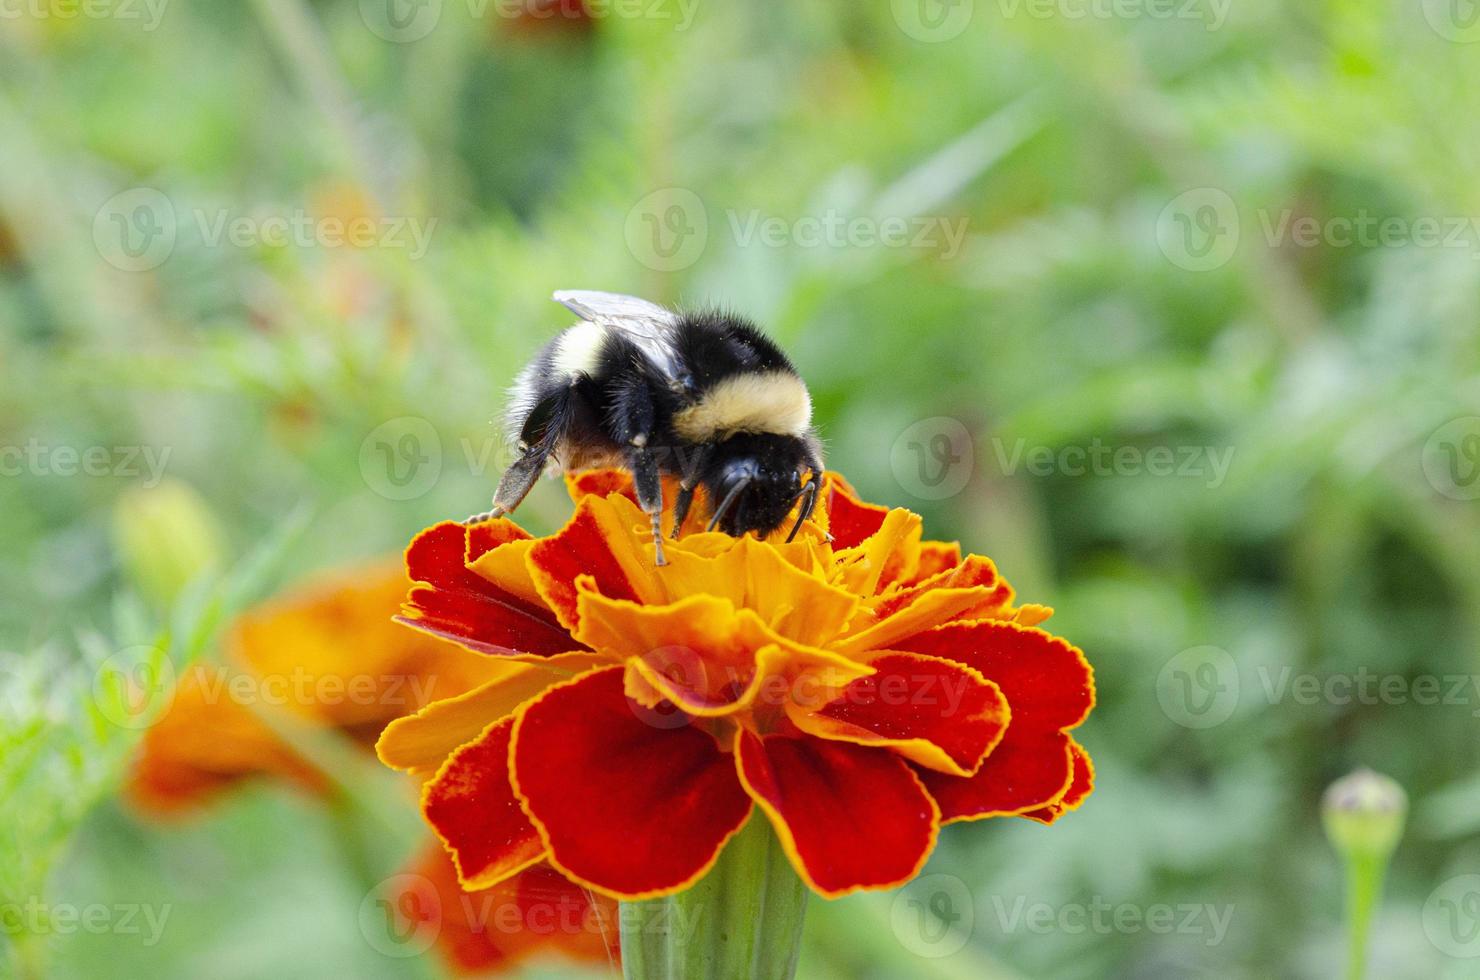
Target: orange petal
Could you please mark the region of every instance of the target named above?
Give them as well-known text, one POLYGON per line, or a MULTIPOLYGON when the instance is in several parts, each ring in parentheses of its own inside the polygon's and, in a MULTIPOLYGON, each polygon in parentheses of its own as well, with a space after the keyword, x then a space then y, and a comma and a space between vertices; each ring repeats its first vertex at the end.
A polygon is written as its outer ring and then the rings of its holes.
POLYGON ((868 650, 889 648, 906 638, 985 609, 996 608, 1004 593, 1010 596, 1010 588, 997 577, 996 570, 988 560, 972 555, 960 566, 942 573, 928 582, 899 591, 889 592, 868 604, 864 615, 857 617, 851 627, 853 633, 831 644, 832 648, 847 654, 858 655, 868 650))
POLYGON ((882 586, 900 575, 900 555, 918 545, 922 531, 921 517, 903 509, 896 509, 888 512, 877 532, 856 546, 836 552, 840 568, 840 585, 854 594, 867 596, 875 594, 882 586))
POLYGON ((572 652, 536 662, 495 662, 501 670, 497 676, 483 685, 456 697, 434 702, 414 714, 391 722, 381 734, 376 749, 381 761, 390 767, 416 773, 437 769, 452 750, 475 739, 491 723, 512 714, 520 704, 536 696, 552 685, 605 662, 600 656, 585 652, 572 652))
POLYGON ((713 555, 696 554, 682 548, 674 549, 659 577, 669 602, 699 594, 728 598, 737 608, 752 609, 773 632, 803 645, 820 646, 841 632, 860 604, 857 596, 826 583, 821 577, 795 565, 777 548, 748 537, 730 540, 731 546, 713 555))
MULTIPOLYGON (((820 672, 838 683, 869 673, 871 668, 829 651, 791 643, 767 628, 754 611, 736 608, 729 599, 699 594, 664 606, 648 606, 612 599, 583 587, 579 596, 580 641, 607 655, 624 658, 655 691, 696 715, 728 714, 750 705, 767 677, 778 675, 792 677, 806 671, 820 672)), ((642 701, 641 688, 629 685, 629 692, 642 701)))
POLYGON ((651 544, 644 534, 642 545, 633 528, 617 508, 620 497, 608 499, 588 496, 581 499, 572 518, 562 530, 551 537, 539 540, 529 552, 528 563, 536 586, 562 625, 574 631, 579 623, 576 582, 578 578, 589 577, 603 594, 613 598, 649 602, 659 598, 651 581, 652 565, 651 544))
POLYGON ((512 595, 533 607, 544 608, 544 600, 536 587, 527 563, 528 554, 535 544, 535 538, 509 540, 498 547, 488 549, 469 561, 466 567, 499 589, 512 595))

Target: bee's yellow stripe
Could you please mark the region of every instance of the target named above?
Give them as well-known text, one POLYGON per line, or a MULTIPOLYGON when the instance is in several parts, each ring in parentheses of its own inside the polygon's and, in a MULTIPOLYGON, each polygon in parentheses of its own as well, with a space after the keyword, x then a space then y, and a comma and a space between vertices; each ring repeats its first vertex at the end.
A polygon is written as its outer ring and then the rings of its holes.
POLYGON ((801 436, 808 430, 811 420, 811 403, 808 391, 799 377, 789 371, 738 374, 723 380, 707 391, 698 403, 683 410, 674 417, 674 429, 679 436, 693 442, 703 442, 743 432, 801 436))

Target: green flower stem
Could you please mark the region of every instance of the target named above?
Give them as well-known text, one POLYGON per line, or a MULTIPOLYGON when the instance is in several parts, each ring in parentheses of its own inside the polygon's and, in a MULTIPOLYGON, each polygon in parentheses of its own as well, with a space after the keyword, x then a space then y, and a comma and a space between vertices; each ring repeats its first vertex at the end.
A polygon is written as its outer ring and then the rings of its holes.
POLYGON ((625 977, 634 980, 790 980, 795 975, 808 890, 794 872, 766 816, 757 808, 744 828, 725 847, 714 867, 690 889, 665 898, 621 904, 621 951, 625 977))
POLYGON ((1349 945, 1347 979, 1352 980, 1363 980, 1366 974, 1366 964, 1371 922, 1380 897, 1388 863, 1388 855, 1384 854, 1351 855, 1346 861, 1347 910, 1349 945))

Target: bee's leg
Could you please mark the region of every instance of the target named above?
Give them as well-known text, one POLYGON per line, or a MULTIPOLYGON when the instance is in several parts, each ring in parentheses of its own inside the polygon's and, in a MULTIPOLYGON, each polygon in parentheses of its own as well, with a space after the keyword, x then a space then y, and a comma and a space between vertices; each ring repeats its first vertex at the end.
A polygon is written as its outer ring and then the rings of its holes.
POLYGON ((639 505, 650 516, 655 550, 655 563, 660 566, 666 564, 661 525, 663 504, 661 478, 656 455, 645 445, 632 447, 628 455, 639 505))
POLYGON ((694 487, 681 484, 675 501, 674 524, 671 536, 676 541, 679 537, 681 527, 691 507, 694 494, 694 487))
POLYGON ((532 412, 521 438, 522 454, 504 472, 495 491, 492 510, 466 519, 465 524, 475 524, 513 512, 528 494, 543 471, 550 456, 567 431, 575 406, 574 388, 566 388, 545 398, 532 412))
POLYGON ((651 393, 645 379, 636 371, 617 382, 612 392, 614 409, 610 423, 612 436, 618 443, 626 446, 628 466, 631 471, 639 505, 650 517, 655 549, 655 563, 660 566, 666 564, 661 526, 663 501, 658 448, 650 444, 657 421, 651 393))
MULTIPOLYGON (((794 537, 802 522, 811 517, 818 493, 821 489, 825 473, 820 441, 812 433, 806 439, 807 452, 804 461, 810 472, 808 483, 810 492, 805 485, 802 490, 807 496, 795 527, 791 533, 794 537)), ((824 532, 825 540, 830 543, 834 540, 830 533, 824 532)))
POLYGON ((707 444, 697 448, 691 458, 684 460, 681 455, 683 477, 680 483, 680 488, 675 501, 674 522, 671 537, 676 540, 679 536, 681 528, 688 515, 699 480, 703 462, 709 448, 707 444))

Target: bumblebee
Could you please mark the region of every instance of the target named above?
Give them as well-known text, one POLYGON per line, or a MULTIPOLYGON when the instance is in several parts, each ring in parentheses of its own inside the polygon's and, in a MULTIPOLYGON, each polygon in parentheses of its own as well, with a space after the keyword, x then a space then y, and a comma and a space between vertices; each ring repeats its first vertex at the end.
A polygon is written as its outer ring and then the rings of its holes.
POLYGON ((736 316, 717 312, 679 313, 635 297, 592 291, 558 291, 553 298, 581 318, 548 343, 516 379, 506 420, 507 431, 517 434, 517 458, 501 477, 490 511, 469 520, 478 521, 513 512, 550 461, 567 471, 615 465, 631 471, 640 507, 651 517, 657 564, 665 564, 661 527, 663 513, 662 474, 679 479, 673 534, 675 538, 701 485, 712 508, 707 527, 737 536, 753 531, 764 537, 780 528, 795 507, 798 511, 787 540, 792 540, 813 511, 823 474, 822 446, 811 424, 811 399, 805 384, 781 350, 754 325, 736 316))

